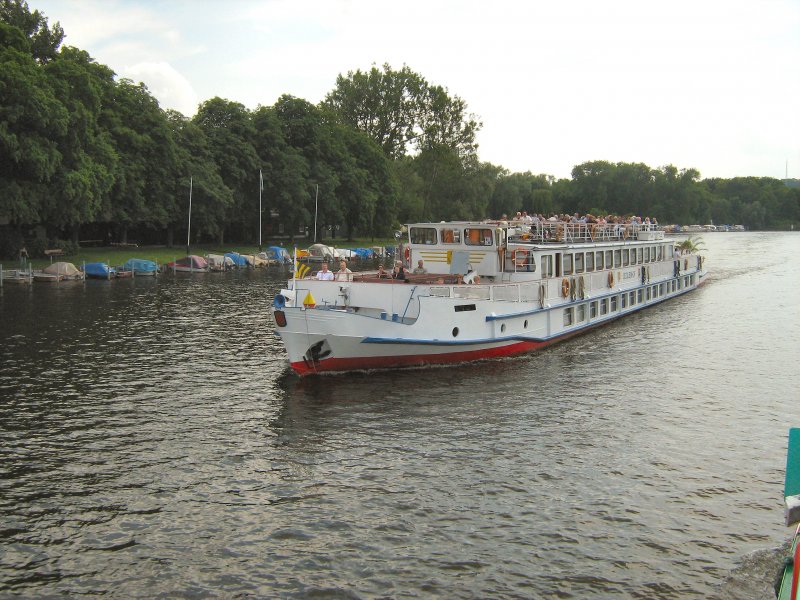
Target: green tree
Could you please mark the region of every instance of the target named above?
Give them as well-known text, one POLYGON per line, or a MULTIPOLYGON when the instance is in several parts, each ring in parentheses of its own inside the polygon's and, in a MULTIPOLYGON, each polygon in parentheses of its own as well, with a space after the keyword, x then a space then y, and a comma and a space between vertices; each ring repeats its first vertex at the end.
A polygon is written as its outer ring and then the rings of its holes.
POLYGON ((472 154, 476 150, 475 135, 482 125, 466 112, 466 103, 458 97, 451 97, 445 88, 431 85, 421 76, 405 65, 398 72, 385 63, 380 71, 375 65, 368 72, 350 71, 346 76, 338 75, 335 89, 323 101, 338 114, 344 123, 369 134, 390 158, 398 159, 414 151, 432 150, 438 146, 444 146, 462 156, 472 154))
POLYGON ((167 244, 171 246, 174 241, 174 232, 182 230, 185 234, 188 220, 189 183, 192 179, 192 223, 193 241, 201 241, 205 237, 220 238, 225 226, 226 211, 233 203, 232 192, 224 183, 205 132, 197 125, 179 113, 167 110, 167 115, 176 145, 176 170, 178 177, 174 179, 172 193, 164 200, 169 202, 170 221, 167 228, 167 244))
POLYGON ((117 158, 109 134, 98 125, 104 95, 113 84, 113 72, 105 66, 98 64, 84 51, 66 46, 59 52, 58 56, 44 67, 56 96, 64 106, 69 116, 66 133, 56 139, 62 159, 52 180, 50 190, 51 194, 46 219, 50 224, 63 228, 71 228, 73 241, 77 242, 80 225, 93 222, 99 217, 104 221, 108 216, 107 205, 117 158))
POLYGON ((57 141, 67 135, 69 115, 66 108, 57 98, 50 79, 38 65, 31 54, 29 41, 18 28, 0 22, 0 215, 4 215, 13 223, 36 223, 42 218, 49 198, 48 184, 60 166, 62 158, 57 141))
POLYGON ((121 226, 120 237, 126 243, 128 227, 139 225, 154 228, 163 228, 169 223, 171 216, 167 199, 172 194, 177 173, 177 148, 166 116, 143 84, 137 84, 127 79, 122 79, 109 89, 100 118, 101 125, 110 134, 115 151, 119 159, 115 164, 109 220, 121 226))
POLYGON ((46 63, 56 58, 60 46, 64 38, 64 32, 59 23, 55 23, 50 28, 47 17, 37 10, 31 12, 26 1, 19 0, 0 0, 0 21, 19 29, 30 42, 30 51, 34 59, 40 63, 46 63))
MULTIPOLYGON (((226 224, 235 226, 240 235, 245 231, 251 241, 256 239, 258 227, 258 184, 259 158, 254 145, 256 132, 250 113, 242 104, 216 97, 203 103, 193 121, 205 132, 213 160, 218 166, 223 181, 232 194, 233 201, 228 208, 226 224)), ((220 228, 219 232, 221 244, 224 228, 220 228)))

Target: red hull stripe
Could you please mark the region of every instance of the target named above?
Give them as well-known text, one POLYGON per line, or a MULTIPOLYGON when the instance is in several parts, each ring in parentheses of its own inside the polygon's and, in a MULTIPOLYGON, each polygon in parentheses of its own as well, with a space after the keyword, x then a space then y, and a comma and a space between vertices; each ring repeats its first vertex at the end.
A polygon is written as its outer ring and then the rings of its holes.
POLYGON ((590 327, 542 342, 524 341, 492 348, 478 350, 451 352, 446 353, 382 356, 377 357, 369 356, 346 358, 340 358, 332 357, 321 360, 315 366, 302 361, 291 363, 292 369, 298 374, 302 376, 319 373, 377 369, 385 369, 461 363, 479 360, 506 357, 525 353, 540 349, 586 332, 590 327))

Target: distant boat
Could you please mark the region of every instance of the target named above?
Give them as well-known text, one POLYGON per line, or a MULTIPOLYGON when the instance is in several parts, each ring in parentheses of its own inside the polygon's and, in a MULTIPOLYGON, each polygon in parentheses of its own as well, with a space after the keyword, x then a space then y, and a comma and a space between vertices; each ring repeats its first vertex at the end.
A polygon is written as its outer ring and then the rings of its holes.
POLYGON ((42 271, 34 272, 33 277, 34 281, 39 282, 56 282, 68 280, 84 280, 84 273, 79 270, 74 264, 66 262, 56 262, 44 268, 42 271))
POLYGON ((277 264, 292 264, 292 258, 286 248, 279 246, 269 246, 266 251, 259 254, 260 257, 268 260, 273 261, 277 264))
POLYGON ((228 259, 232 260, 234 265, 237 267, 248 267, 248 262, 246 258, 240 254, 236 252, 227 252, 224 256, 228 259))
POLYGON ((229 270, 233 268, 234 264, 232 260, 220 254, 207 254, 205 258, 208 264, 208 270, 212 272, 220 272, 229 270))
POLYGON ((116 277, 116 270, 114 267, 110 267, 107 263, 99 262, 93 262, 91 263, 85 263, 82 268, 84 273, 87 278, 102 279, 110 279, 116 277))
POLYGON ((208 262, 203 257, 196 255, 190 255, 166 264, 165 268, 174 272, 204 272, 208 271, 208 262))
POLYGON ((158 272, 158 266, 156 262, 149 260, 133 258, 127 261, 121 266, 118 268, 118 272, 131 272, 136 276, 155 276, 158 272))

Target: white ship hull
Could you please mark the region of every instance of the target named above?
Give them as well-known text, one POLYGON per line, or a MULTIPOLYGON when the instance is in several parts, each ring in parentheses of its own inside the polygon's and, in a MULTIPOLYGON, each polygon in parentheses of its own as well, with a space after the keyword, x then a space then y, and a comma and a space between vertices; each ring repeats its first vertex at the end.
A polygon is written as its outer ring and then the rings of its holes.
MULTIPOLYGON (((402 282, 380 280, 368 274, 356 275, 356 281, 339 282, 310 279, 291 281, 289 287, 276 297, 274 313, 276 330, 285 345, 291 367, 300 375, 367 369, 383 369, 457 363, 519 354, 533 351, 584 332, 641 309, 691 291, 706 281, 706 274, 698 257, 665 258, 658 261, 564 276, 540 277, 534 272, 497 273, 482 276, 490 282, 474 285, 440 282, 455 277, 445 273, 437 283, 430 275, 418 281, 402 282)), ((581 245, 581 252, 603 252, 614 244, 581 245)), ((556 248, 537 249, 535 256, 554 252, 556 248)), ((425 248, 430 265, 436 249, 425 248)), ((562 251, 577 252, 573 247, 563 246, 562 251)))

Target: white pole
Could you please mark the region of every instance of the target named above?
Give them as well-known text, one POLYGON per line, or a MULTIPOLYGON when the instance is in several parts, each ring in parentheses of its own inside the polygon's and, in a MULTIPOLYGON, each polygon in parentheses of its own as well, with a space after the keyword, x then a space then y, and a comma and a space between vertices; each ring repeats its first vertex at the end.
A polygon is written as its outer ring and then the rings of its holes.
POLYGON ((188 220, 187 237, 187 255, 191 254, 190 253, 190 241, 191 219, 192 193, 193 185, 193 179, 190 175, 190 181, 189 204, 188 220))
POLYGON ((263 181, 263 174, 261 168, 259 171, 259 252, 262 248, 262 203, 263 181))
POLYGON ((317 183, 316 187, 315 204, 315 216, 314 231, 314 235, 313 242, 316 243, 317 241, 317 225, 318 203, 318 195, 319 187, 317 183))

